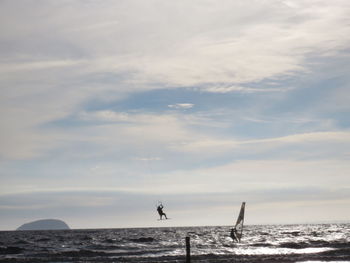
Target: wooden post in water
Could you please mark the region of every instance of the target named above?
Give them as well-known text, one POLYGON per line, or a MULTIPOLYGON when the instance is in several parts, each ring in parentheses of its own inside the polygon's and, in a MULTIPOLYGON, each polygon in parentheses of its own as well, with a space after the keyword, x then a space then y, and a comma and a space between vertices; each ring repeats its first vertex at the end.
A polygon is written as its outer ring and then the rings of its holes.
POLYGON ((190 249, 190 237, 188 236, 186 236, 186 263, 190 263, 191 262, 190 249))

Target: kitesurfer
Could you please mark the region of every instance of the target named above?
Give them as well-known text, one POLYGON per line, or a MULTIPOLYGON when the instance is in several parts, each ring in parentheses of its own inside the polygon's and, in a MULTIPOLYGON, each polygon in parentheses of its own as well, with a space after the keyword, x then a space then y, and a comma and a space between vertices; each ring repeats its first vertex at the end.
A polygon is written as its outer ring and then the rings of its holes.
POLYGON ((163 207, 162 202, 161 204, 157 206, 157 211, 160 217, 160 220, 162 220, 162 216, 165 216, 165 219, 168 219, 166 215, 163 211, 163 207))

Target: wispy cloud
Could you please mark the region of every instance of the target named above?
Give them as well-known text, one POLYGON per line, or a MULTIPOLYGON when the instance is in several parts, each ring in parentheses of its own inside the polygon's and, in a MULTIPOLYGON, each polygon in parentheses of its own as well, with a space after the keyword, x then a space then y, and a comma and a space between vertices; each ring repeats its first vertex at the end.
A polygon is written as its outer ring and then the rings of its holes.
POLYGON ((14 63, 4 63, 0 64, 0 69, 2 73, 20 72, 27 71, 36 71, 46 69, 46 70, 51 68, 70 67, 77 66, 82 63, 84 63, 84 61, 83 61, 67 59, 65 60, 51 60, 32 61, 28 62, 26 61, 14 63))
POLYGON ((247 93, 255 93, 274 92, 285 92, 291 90, 291 88, 267 88, 263 87, 259 88, 253 88, 241 86, 211 86, 213 87, 201 88, 201 90, 212 93, 228 93, 232 92, 247 93))
POLYGON ((160 161, 163 159, 159 157, 136 157, 133 159, 141 161, 148 161, 146 162, 151 161, 160 161))
MULTIPOLYGON (((260 139, 244 140, 205 138, 201 140, 194 140, 187 143, 184 143, 174 146, 178 151, 192 152, 215 153, 227 153, 231 151, 245 153, 249 152, 254 153, 261 152, 259 153, 267 152, 272 149, 277 149, 281 147, 291 146, 294 148, 299 147, 300 149, 305 147, 310 148, 314 147, 319 148, 320 145, 332 145, 343 144, 348 145, 350 142, 350 132, 315 132, 313 133, 308 133, 291 135, 280 137, 260 139)), ((344 156, 344 149, 340 150, 340 148, 337 156, 344 156)), ((299 156, 294 158, 302 158, 304 155, 298 152, 299 156)), ((320 152, 327 152, 327 147, 320 152)), ((328 149, 333 152, 334 146, 328 149)), ((311 152, 315 152, 312 149, 311 152)))
POLYGON ((109 121, 118 122, 123 121, 121 122, 129 121, 131 120, 129 114, 128 114, 124 112, 118 112, 107 110, 102 110, 104 111, 86 112, 86 111, 78 113, 78 118, 82 120, 89 121, 95 121, 93 120, 102 121, 109 121))
POLYGON ((187 103, 176 103, 178 104, 174 104, 168 105, 169 108, 180 109, 189 109, 193 107, 194 105, 195 104, 187 103))

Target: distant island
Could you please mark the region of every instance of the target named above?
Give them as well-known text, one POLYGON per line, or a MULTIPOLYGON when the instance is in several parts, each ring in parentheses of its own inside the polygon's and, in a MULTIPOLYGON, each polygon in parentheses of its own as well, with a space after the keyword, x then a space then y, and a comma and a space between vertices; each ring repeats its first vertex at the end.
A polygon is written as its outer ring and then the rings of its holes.
POLYGON ((71 229, 69 227, 64 221, 55 219, 42 219, 44 220, 39 220, 28 223, 26 223, 17 228, 16 230, 67 230, 71 229))

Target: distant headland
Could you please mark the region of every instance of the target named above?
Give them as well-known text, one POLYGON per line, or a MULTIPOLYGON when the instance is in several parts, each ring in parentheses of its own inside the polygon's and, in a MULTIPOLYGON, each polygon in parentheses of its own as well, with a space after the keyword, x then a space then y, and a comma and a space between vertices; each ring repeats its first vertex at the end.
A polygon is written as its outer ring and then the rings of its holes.
POLYGON ((17 228, 16 230, 67 230, 71 229, 69 227, 64 221, 55 219, 43 219, 41 220, 34 221, 32 222, 26 223, 17 228))

